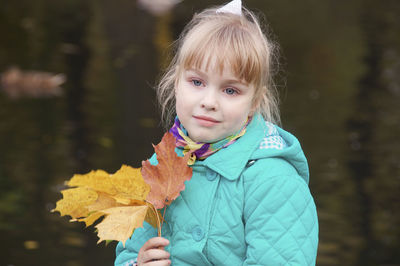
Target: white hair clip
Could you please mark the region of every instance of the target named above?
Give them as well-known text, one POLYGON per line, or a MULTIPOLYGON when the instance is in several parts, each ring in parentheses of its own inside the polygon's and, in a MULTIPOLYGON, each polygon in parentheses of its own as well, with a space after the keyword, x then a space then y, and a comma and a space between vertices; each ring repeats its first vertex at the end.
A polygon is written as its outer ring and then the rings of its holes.
POLYGON ((233 0, 215 11, 218 13, 231 13, 242 16, 242 1, 240 0, 233 0))

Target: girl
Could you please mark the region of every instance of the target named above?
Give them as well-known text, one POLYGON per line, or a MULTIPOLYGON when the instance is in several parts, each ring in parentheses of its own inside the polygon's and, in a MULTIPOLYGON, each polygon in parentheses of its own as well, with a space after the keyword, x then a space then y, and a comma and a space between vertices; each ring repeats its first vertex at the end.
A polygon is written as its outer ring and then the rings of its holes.
MULTIPOLYGON (((308 187, 309 176, 307 163, 299 143, 295 137, 274 124, 279 122, 277 102, 270 74, 273 46, 264 35, 254 14, 242 7, 240 1, 235 0, 222 7, 208 9, 194 16, 179 39, 177 52, 168 70, 158 86, 158 96, 164 120, 176 115, 175 122, 170 131, 175 135, 178 155, 193 152, 189 163, 193 170, 193 176, 180 196, 166 208, 163 238, 157 237, 156 229, 145 223, 143 228, 136 229, 132 238, 123 245, 119 243, 117 247, 115 265, 217 265, 315 265, 318 239, 318 228, 316 208, 308 187)), ((150 162, 158 164, 154 155, 150 162)))

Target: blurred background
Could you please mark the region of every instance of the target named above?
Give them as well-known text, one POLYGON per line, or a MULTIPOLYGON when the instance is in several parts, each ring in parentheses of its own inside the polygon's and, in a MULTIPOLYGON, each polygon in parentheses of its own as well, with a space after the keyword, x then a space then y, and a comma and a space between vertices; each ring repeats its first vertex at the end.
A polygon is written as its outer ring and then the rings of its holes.
MULTIPOLYGON (((76 173, 85 173, 94 168, 114 172, 123 164, 137 167, 154 152, 150 143, 158 143, 162 135, 153 87, 168 60, 167 49, 196 11, 225 1, 163 0, 64 0, 5 1, 0 6, 0 265, 69 265, 113 265, 115 243, 96 245, 97 239, 94 230, 50 212, 61 197, 62 183, 76 173)), ((399 0, 374 1, 370 0, 310 0, 296 1, 248 0, 244 3, 251 9, 264 14, 275 39, 281 46, 281 67, 277 80, 281 93, 282 126, 299 138, 310 163, 311 175, 310 187, 318 208, 320 224, 320 240, 317 265, 400 265, 400 9, 399 0)))

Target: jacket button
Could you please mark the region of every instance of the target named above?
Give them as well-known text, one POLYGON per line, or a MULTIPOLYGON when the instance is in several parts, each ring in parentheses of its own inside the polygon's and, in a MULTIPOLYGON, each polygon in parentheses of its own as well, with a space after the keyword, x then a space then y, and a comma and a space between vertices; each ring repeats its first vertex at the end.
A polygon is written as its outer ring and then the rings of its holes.
POLYGON ((214 181, 217 177, 218 175, 219 174, 211 170, 208 170, 206 174, 206 176, 207 180, 212 181, 214 181))
POLYGON ((204 236, 204 232, 201 227, 197 226, 192 230, 192 237, 195 241, 199 242, 198 241, 202 240, 204 236))

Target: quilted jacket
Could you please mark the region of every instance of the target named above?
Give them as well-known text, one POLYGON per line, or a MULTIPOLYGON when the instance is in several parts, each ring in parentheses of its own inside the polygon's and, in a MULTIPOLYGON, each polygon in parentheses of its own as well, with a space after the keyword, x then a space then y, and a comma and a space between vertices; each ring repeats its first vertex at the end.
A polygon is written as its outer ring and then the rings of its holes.
MULTIPOLYGON (((316 208, 308 187, 309 174, 306 160, 298 141, 293 135, 270 123, 264 121, 258 114, 248 126, 246 133, 233 144, 215 153, 203 161, 197 161, 193 166, 193 175, 190 181, 185 182, 185 189, 178 198, 167 207, 162 235, 170 241, 170 245, 165 248, 171 255, 172 265, 315 265, 318 241, 318 224, 316 208)), ((129 265, 135 260, 138 251, 147 240, 157 234, 155 229, 146 223, 143 228, 136 229, 131 239, 126 242, 125 247, 121 243, 117 244, 115 265, 129 265)), ((154 155, 151 160, 153 164, 158 164, 154 155)))

